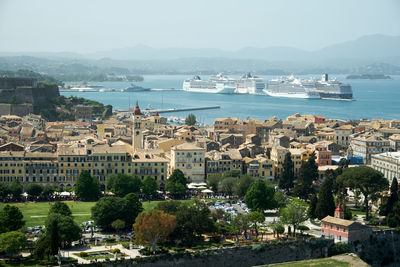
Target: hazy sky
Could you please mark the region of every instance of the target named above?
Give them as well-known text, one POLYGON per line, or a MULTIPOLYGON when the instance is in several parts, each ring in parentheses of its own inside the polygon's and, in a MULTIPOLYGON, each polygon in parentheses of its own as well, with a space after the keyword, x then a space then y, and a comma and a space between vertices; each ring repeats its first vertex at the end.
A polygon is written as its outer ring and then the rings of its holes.
POLYGON ((159 48, 166 47, 180 47, 201 48, 210 47, 230 50, 248 46, 258 47, 281 46, 290 46, 310 50, 314 50, 331 44, 355 39, 363 35, 376 34, 400 35, 400 0, 299 0, 285 1, 249 0, 245 1, 227 0, 110 0, 106 1, 100 0, 0 0, 0 51, 57 51, 90 52, 127 47, 143 44, 159 48))

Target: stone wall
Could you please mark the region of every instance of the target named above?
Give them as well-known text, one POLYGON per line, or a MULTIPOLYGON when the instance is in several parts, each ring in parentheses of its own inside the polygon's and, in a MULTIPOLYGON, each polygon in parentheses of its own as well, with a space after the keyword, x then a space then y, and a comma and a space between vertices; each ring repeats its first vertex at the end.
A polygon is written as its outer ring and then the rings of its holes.
MULTIPOLYGON (((11 83, 12 78, 4 79, 3 77, 0 81, 0 103, 8 103, 14 95, 16 97, 17 103, 24 104, 29 103, 27 104, 40 105, 45 104, 51 99, 55 98, 59 96, 59 90, 57 85, 48 84, 42 83, 32 83, 33 86, 26 86, 28 85, 13 87, 5 82, 6 79, 8 83, 11 83)), ((19 78, 13 78, 18 79, 19 78)))
POLYGON ((21 117, 29 114, 33 112, 33 108, 32 104, 0 104, 0 116, 5 115, 14 115, 21 116, 21 117))
POLYGON ((350 251, 358 254, 362 260, 373 266, 400 266, 400 233, 392 230, 385 230, 383 231, 373 231, 367 239, 363 241, 357 241, 350 243, 350 251))
POLYGON ((181 266, 200 267, 204 266, 211 267, 222 267, 226 266, 233 267, 242 267, 286 262, 326 257, 329 249, 333 244, 333 240, 323 239, 314 239, 307 241, 299 240, 295 241, 277 242, 266 243, 257 245, 240 247, 226 248, 188 253, 179 253, 172 255, 165 255, 155 256, 148 258, 143 258, 136 260, 123 260, 116 262, 93 263, 92 266, 137 266, 166 267, 181 266))

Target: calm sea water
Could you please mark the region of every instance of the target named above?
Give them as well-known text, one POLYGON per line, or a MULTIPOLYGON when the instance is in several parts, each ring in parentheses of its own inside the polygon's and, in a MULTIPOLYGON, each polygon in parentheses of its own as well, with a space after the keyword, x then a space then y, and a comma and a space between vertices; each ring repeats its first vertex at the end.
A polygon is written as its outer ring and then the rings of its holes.
MULTIPOLYGON (((73 95, 90 99, 106 104, 110 104, 115 108, 126 108, 138 101, 141 108, 146 108, 149 104, 153 108, 175 108, 213 106, 220 105, 220 109, 211 110, 193 111, 199 121, 211 124, 217 117, 237 117, 243 119, 249 117, 260 119, 264 119, 274 116, 283 119, 295 113, 321 115, 329 118, 346 119, 373 118, 400 119, 400 76, 392 76, 393 80, 347 80, 341 75, 336 78, 343 82, 348 82, 352 85, 355 101, 316 100, 281 98, 257 95, 231 95, 196 93, 177 91, 155 91, 130 93, 126 92, 62 92, 61 94, 67 96, 73 95)), ((158 88, 181 88, 183 80, 190 77, 190 75, 147 75, 144 82, 135 83, 143 87, 158 88)), ((123 82, 93 83, 102 85, 106 88, 126 88, 131 83, 123 82)), ((167 113, 166 116, 185 117, 189 112, 181 112, 179 113, 167 113)), ((262 76, 265 80, 276 78, 275 76, 262 76)), ((203 79, 209 79, 206 75, 203 79)), ((309 75, 302 78, 309 78, 309 75)))

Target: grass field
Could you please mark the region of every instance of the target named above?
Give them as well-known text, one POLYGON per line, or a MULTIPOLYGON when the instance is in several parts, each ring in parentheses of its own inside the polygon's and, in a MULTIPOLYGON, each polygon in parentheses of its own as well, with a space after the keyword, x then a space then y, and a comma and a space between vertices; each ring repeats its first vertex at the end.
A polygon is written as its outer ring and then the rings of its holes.
POLYGON ((320 259, 304 261, 296 262, 292 262, 284 264, 278 264, 274 266, 281 267, 306 267, 310 266, 315 267, 350 267, 351 265, 350 263, 333 259, 327 258, 329 259, 320 259))
MULTIPOLYGON (((24 216, 24 220, 26 221, 26 226, 29 227, 39 225, 44 225, 49 209, 52 203, 50 202, 38 202, 34 203, 26 203, 28 204, 20 203, 16 203, 10 204, 16 206, 20 209, 24 216)), ((70 202, 65 202, 71 210, 73 215, 76 222, 79 223, 91 220, 91 209, 95 204, 97 202, 88 202, 72 201, 70 202)), ((159 201, 142 202, 142 203, 145 210, 149 210, 153 209, 159 201)), ((2 207, 6 204, 1 203, 0 207, 2 207)))
POLYGON ((280 267, 367 267, 371 266, 367 264, 363 261, 357 256, 352 254, 340 254, 342 255, 338 255, 328 258, 317 259, 286 263, 273 265, 273 266, 280 267))

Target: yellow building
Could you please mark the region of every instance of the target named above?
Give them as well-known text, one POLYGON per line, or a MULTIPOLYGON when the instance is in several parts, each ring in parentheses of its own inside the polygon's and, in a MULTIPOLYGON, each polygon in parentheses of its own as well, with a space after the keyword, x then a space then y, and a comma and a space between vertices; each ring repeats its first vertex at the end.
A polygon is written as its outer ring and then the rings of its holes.
POLYGON ((171 149, 171 174, 174 169, 178 169, 182 171, 189 182, 196 182, 194 183, 204 182, 205 176, 205 149, 190 143, 186 143, 176 146, 171 149))
POLYGON ((211 174, 222 174, 225 172, 235 170, 242 174, 243 172, 243 164, 242 157, 240 153, 237 149, 232 149, 225 152, 213 151, 206 153, 206 175, 208 176, 211 174))
POLYGON ((264 157, 259 157, 253 158, 245 157, 243 160, 245 165, 246 173, 256 178, 261 178, 269 180, 271 183, 275 178, 275 171, 274 162, 270 159, 268 159, 264 157))
POLYGON ((58 181, 58 168, 57 155, 54 153, 47 153, 37 152, 29 153, 21 151, 16 152, 0 152, 0 182, 11 183, 15 180, 19 180, 25 187, 29 183, 33 183, 57 185, 58 181))
POLYGON ((163 158, 161 154, 151 150, 147 150, 143 149, 144 150, 136 150, 132 157, 132 163, 131 168, 128 169, 129 173, 137 176, 143 180, 145 177, 149 176, 156 180, 156 181, 162 188, 166 184, 168 173, 168 166, 169 162, 167 159, 163 158))
POLYGON ((282 147, 277 146, 279 147, 273 147, 271 151, 271 159, 274 163, 275 169, 275 174, 277 178, 281 175, 283 168, 283 164, 286 153, 289 152, 291 153, 291 158, 294 165, 294 174, 296 177, 299 173, 300 168, 302 163, 307 160, 311 156, 312 152, 312 151, 305 149, 297 149, 295 148, 289 149, 282 147))

